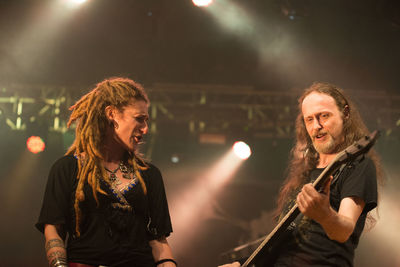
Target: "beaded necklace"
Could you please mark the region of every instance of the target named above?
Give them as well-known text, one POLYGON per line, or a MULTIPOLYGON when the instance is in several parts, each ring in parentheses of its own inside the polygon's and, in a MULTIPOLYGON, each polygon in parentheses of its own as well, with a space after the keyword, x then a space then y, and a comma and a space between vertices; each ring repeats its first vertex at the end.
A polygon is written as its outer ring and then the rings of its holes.
POLYGON ((117 170, 121 171, 122 175, 123 178, 132 180, 131 181, 131 182, 127 184, 123 187, 118 190, 124 193, 125 193, 136 185, 137 181, 136 175, 134 173, 133 167, 129 166, 130 167, 127 166, 121 161, 118 166, 115 170, 109 170, 108 168, 104 167, 107 172, 109 172, 109 178, 111 183, 111 187, 115 190, 117 190, 117 187, 122 184, 122 182, 115 174, 119 171, 117 170))

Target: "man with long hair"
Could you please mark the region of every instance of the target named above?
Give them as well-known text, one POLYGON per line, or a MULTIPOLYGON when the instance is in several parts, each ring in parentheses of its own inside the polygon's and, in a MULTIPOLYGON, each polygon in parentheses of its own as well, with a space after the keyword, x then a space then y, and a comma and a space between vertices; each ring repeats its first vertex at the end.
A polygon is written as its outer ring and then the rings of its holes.
POLYGON ((123 78, 111 78, 101 82, 91 91, 80 99, 70 108, 72 112, 68 124, 76 123, 75 139, 65 156, 56 161, 50 171, 39 219, 36 227, 44 233, 47 259, 51 267, 67 267, 119 266, 146 267, 150 266, 171 267, 176 265, 166 238, 172 231, 166 196, 160 171, 153 165, 145 161, 138 151, 138 147, 148 130, 148 112, 149 100, 141 85, 129 79, 123 78))
MULTIPOLYGON (((296 202, 301 213, 291 225, 289 235, 281 246, 274 253, 275 261, 269 265, 278 267, 287 266, 293 267, 314 266, 353 266, 354 253, 365 225, 366 221, 373 222, 373 217, 367 214, 377 206, 378 193, 377 186, 381 176, 380 164, 377 155, 372 151, 362 159, 344 165, 340 172, 336 174, 335 178, 331 177, 323 187, 321 191, 317 191, 311 184, 335 158, 341 151, 369 133, 355 106, 339 87, 326 83, 314 83, 311 87, 307 88, 299 99, 299 113, 296 120, 296 142, 291 154, 291 159, 288 170, 288 176, 280 191, 276 213, 279 221, 296 202)), ((230 266, 239 266, 236 262, 230 266)))

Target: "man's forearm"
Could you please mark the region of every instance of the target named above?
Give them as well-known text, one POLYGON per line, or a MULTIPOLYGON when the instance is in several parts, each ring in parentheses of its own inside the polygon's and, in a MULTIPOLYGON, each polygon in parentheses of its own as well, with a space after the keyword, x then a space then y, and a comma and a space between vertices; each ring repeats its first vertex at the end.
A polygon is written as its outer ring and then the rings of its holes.
POLYGON ((329 238, 336 241, 343 243, 346 242, 352 233, 355 225, 351 219, 345 216, 338 213, 331 208, 331 212, 329 216, 325 217, 323 221, 322 220, 321 225, 329 238))
POLYGON ((330 207, 329 213, 319 222, 322 226, 330 239, 332 239, 342 243, 347 241, 350 236, 353 232, 356 225, 358 219, 365 205, 365 203, 362 199, 354 197, 349 197, 342 199, 338 213, 330 207))

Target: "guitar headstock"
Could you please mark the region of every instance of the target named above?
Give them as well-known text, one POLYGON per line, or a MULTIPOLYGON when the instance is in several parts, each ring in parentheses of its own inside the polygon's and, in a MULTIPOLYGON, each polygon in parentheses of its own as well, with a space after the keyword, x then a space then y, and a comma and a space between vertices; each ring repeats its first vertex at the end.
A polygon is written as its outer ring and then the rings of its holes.
POLYGON ((339 162, 342 163, 356 159, 359 156, 368 152, 375 143, 379 136, 379 131, 376 130, 367 136, 365 136, 357 141, 353 144, 348 147, 338 154, 335 159, 335 162, 339 162))

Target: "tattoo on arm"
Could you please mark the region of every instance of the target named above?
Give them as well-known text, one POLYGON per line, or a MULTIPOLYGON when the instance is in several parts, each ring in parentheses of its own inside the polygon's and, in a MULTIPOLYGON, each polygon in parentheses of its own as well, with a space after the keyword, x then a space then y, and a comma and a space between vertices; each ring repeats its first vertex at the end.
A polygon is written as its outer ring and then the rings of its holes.
POLYGON ((48 256, 49 259, 56 258, 66 258, 66 254, 65 251, 57 251, 50 253, 48 256))
POLYGON ((65 250, 63 241, 59 239, 52 239, 46 242, 46 249, 47 257, 49 264, 49 266, 56 267, 67 266, 67 259, 66 250, 65 250))
POLYGON ((49 262, 53 263, 51 262, 55 261, 59 259, 63 259, 66 260, 66 255, 65 251, 57 251, 50 253, 48 256, 49 262))
POLYGON ((51 239, 46 242, 45 249, 47 253, 51 248, 58 247, 64 248, 64 242, 62 240, 58 239, 51 239))

